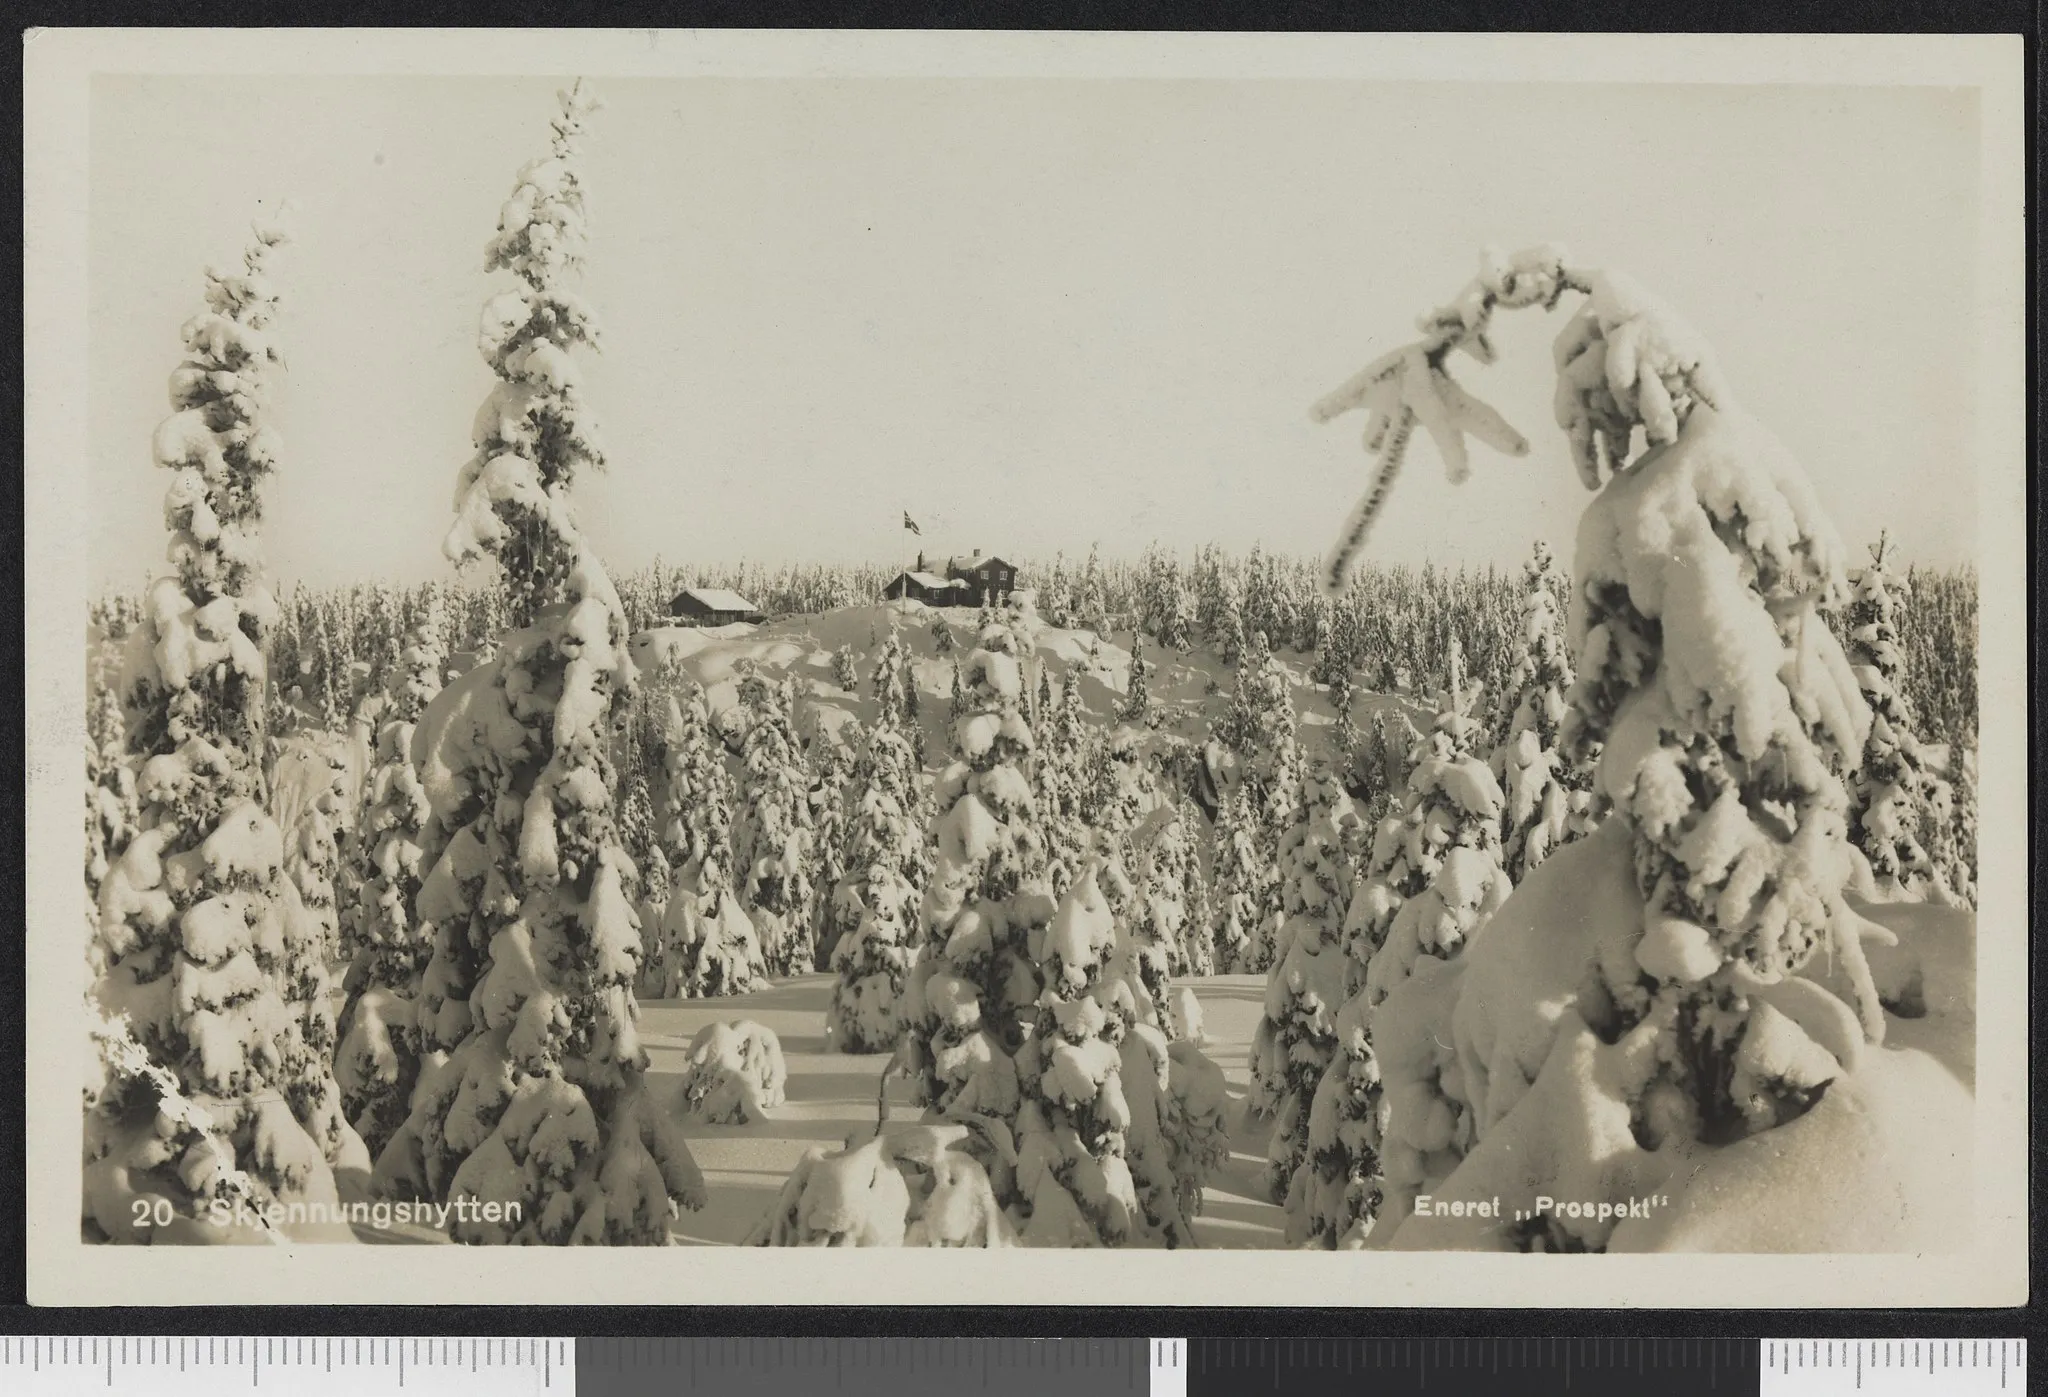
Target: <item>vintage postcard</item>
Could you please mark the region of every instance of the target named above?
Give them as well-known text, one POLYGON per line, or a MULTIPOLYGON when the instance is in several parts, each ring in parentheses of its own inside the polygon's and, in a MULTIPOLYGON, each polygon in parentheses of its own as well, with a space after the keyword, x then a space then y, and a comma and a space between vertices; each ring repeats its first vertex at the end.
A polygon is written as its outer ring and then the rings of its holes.
POLYGON ((1996 1305, 2025 1299, 2027 1014, 2022 53, 2018 38, 56 31, 26 36, 30 1291, 39 1303, 348 1302, 1996 1305))

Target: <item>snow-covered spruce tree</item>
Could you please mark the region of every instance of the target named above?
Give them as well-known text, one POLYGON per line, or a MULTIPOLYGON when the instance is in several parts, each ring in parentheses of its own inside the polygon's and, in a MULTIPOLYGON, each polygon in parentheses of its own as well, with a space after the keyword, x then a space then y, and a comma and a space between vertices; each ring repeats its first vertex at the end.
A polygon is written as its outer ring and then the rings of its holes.
POLYGON ((315 640, 313 650, 315 684, 311 696, 315 719, 321 728, 330 730, 340 723, 343 706, 342 691, 338 678, 339 657, 329 609, 323 607, 316 614, 315 640))
POLYGON ((665 904, 672 873, 662 847, 659 827, 645 770, 636 761, 630 769, 621 764, 621 788, 618 823, 620 842, 637 874, 627 892, 640 922, 643 953, 640 974, 643 981, 648 967, 647 951, 656 940, 659 918, 665 904))
POLYGON ((1292 645, 1297 651, 1320 658, 1334 622, 1334 609, 1330 598, 1318 591, 1307 596, 1295 609, 1295 630, 1292 637, 1292 645))
POLYGON ((271 330, 278 303, 269 260, 283 233, 261 224, 239 270, 206 273, 206 308, 182 327, 186 358, 170 379, 171 414, 155 430, 153 457, 172 476, 164 505, 172 573, 153 584, 125 654, 121 684, 127 756, 138 764, 136 828, 99 883, 95 953, 101 1080, 87 1092, 83 1201, 86 1235, 113 1241, 218 1241, 248 1229, 210 1215, 212 1202, 335 1202, 338 1178, 367 1169, 367 1154, 345 1120, 329 1063, 334 1044, 321 926, 284 872, 283 835, 264 809, 265 636, 278 608, 262 579, 257 547, 263 481, 275 470, 279 442, 264 420, 271 372, 281 361, 271 330), (159 1198, 169 1204, 169 1227, 138 1227, 136 1203, 152 1218, 159 1198))
POLYGON ((1904 654, 1898 636, 1898 599, 1907 584, 1888 567, 1889 537, 1883 532, 1870 550, 1871 563, 1851 575, 1850 597, 1840 614, 1845 650, 1871 718, 1860 762, 1848 778, 1849 842, 1865 856, 1880 895, 1888 897, 1955 899, 1927 849, 1935 822, 1935 809, 1949 805, 1949 790, 1923 754, 1903 685, 1904 654))
POLYGON ((1022 1102, 1016 1120, 1018 1210, 1023 1241, 1037 1246, 1192 1245, 1192 1226, 1207 1178, 1227 1155, 1222 1073, 1189 1042, 1170 1042, 1161 948, 1129 929, 1131 889, 1116 865, 1091 859, 1068 889, 1050 926, 1033 938, 1042 988, 1033 1030, 1016 1055, 1022 1102))
POLYGON ((1371 1232, 1382 1195, 1382 1076, 1371 1033, 1373 1009, 1424 959, 1450 961, 1506 898, 1512 885, 1500 866, 1501 791, 1473 749, 1482 732, 1473 712, 1479 687, 1464 677, 1462 645, 1451 640, 1431 734, 1418 743, 1403 807, 1381 821, 1373 834, 1369 863, 1345 914, 1341 940, 1345 999, 1334 1018, 1335 1057, 1312 1089, 1304 1123, 1306 1158, 1288 1195, 1290 1237, 1328 1247, 1356 1246, 1371 1232))
POLYGON ((1346 993, 1344 922, 1355 879, 1348 853, 1357 819, 1346 792, 1325 766, 1314 771, 1305 784, 1298 818, 1281 841, 1277 876, 1284 919, 1278 935, 1278 956, 1268 977, 1263 1016, 1252 1041, 1248 1103, 1254 1114, 1274 1118, 1266 1174, 1267 1191, 1276 1203, 1285 1201, 1308 1146, 1309 1102, 1337 1047, 1334 1020, 1346 993))
POLYGON ((1192 649, 1195 637, 1197 599, 1185 576, 1175 569, 1160 617, 1157 637, 1162 648, 1184 655, 1192 649))
POLYGON ((1357 796, 1367 789, 1361 779, 1360 761, 1364 735, 1358 727, 1354 714, 1355 692, 1348 671, 1339 671, 1329 683, 1329 700, 1334 714, 1330 738, 1330 760, 1333 773, 1349 794, 1357 796))
MULTIPOLYGON (((141 814, 136 782, 136 765, 127 749, 126 721, 118 692, 112 687, 104 687, 95 692, 84 747, 86 770, 85 788, 86 882, 88 917, 96 929, 99 888, 111 866, 138 830, 141 814)), ((91 939, 97 950, 97 934, 91 939)))
MULTIPOLYGON (((1270 650, 1264 631, 1253 630, 1239 666, 1232 705, 1223 722, 1222 737, 1236 756, 1239 779, 1248 801, 1262 864, 1276 868, 1280 843, 1298 816, 1301 781, 1301 759, 1288 676, 1270 650)), ((1255 935, 1248 952, 1235 962, 1240 971, 1265 971, 1277 962, 1276 938, 1284 914, 1277 880, 1263 884, 1255 935)))
POLYGON ((1362 742, 1358 764, 1359 781, 1367 792, 1367 804, 1363 807, 1368 817, 1368 827, 1376 830, 1380 818, 1401 808, 1414 757, 1423 744, 1422 735, 1405 713, 1396 711, 1393 722, 1388 722, 1387 709, 1376 710, 1362 742))
POLYGON ((1091 544, 1089 556, 1075 585, 1069 625, 1101 635, 1109 629, 1108 605, 1098 547, 1091 544))
MULTIPOLYGON (((1112 913, 1097 885, 1097 866, 1091 863, 1073 880, 1044 936, 1040 968, 1044 983, 1032 1034, 1019 1051, 1017 1065, 1022 1101, 1017 1120, 1017 1186, 1026 1216, 1020 1232, 1027 1246, 1117 1246, 1140 1239, 1144 1226, 1126 1147, 1132 1112, 1123 1081, 1123 1040, 1136 1014, 1128 985, 1117 973, 1116 934, 1112 913)), ((1154 1031, 1163 1069, 1166 1041, 1154 1031)))
POLYGON ((445 659, 441 644, 438 598, 433 593, 386 679, 386 701, 355 845, 366 865, 358 871, 357 903, 349 909, 351 954, 335 1069, 348 1117, 375 1157, 407 1118, 424 1047, 415 1014, 419 981, 432 950, 432 929, 417 920, 416 903, 424 872, 422 838, 432 812, 412 752, 412 736, 428 702, 440 692, 445 659))
POLYGON ((1931 854, 1953 896, 1964 906, 1975 907, 1977 899, 1977 749, 1974 729, 1953 752, 1952 767, 1956 779, 1951 783, 1949 810, 1940 812, 1931 854))
POLYGON ((853 806, 842 859, 846 872, 830 893, 831 966, 838 978, 827 1012, 826 1043, 836 1050, 853 1053, 891 1051, 898 1043, 902 1026, 900 1009, 919 942, 918 911, 930 873, 930 855, 920 828, 921 796, 913 753, 898 724, 884 721, 871 730, 855 774, 853 806))
POLYGON ((1215 588, 1209 623, 1204 632, 1211 648, 1229 665, 1236 666, 1240 662, 1247 639, 1242 609, 1242 592, 1235 574, 1228 565, 1220 561, 1213 574, 1215 588))
POLYGON ((810 927, 812 831, 808 772, 794 733, 787 688, 749 666, 739 680, 739 701, 747 721, 741 749, 743 799, 733 839, 743 902, 753 920, 770 974, 789 975, 813 968, 814 956, 810 927))
POLYGON ((1123 722, 1141 725, 1149 724, 1152 716, 1149 689, 1149 664, 1144 658, 1142 633, 1133 633, 1130 674, 1126 692, 1117 711, 1117 717, 1123 722))
POLYGON ((1120 725, 1088 743, 1085 752, 1085 774, 1078 812, 1089 834, 1092 849, 1098 856, 1119 856, 1127 874, 1136 872, 1131 860, 1119 852, 1119 846, 1151 809, 1156 807, 1160 799, 1156 781, 1146 763, 1141 734, 1133 727, 1120 725))
POLYGON ((1173 952, 1171 927, 1156 925, 1146 914, 1144 845, 1158 834, 1153 818, 1165 801, 1137 730, 1127 726, 1111 730, 1095 745, 1090 764, 1092 778, 1083 812, 1090 835, 1091 856, 1098 863, 1098 887, 1112 911, 1125 970, 1141 1021, 1158 1026, 1170 1038, 1176 1036, 1169 1001, 1169 980, 1173 952))
MULTIPOLYGON (((1327 581, 1338 585, 1377 513, 1415 423, 1431 431, 1455 477, 1465 474, 1464 432, 1519 452, 1522 438, 1450 380, 1443 364, 1453 348, 1491 359, 1487 329, 1496 308, 1554 304, 1569 291, 1587 298, 1557 340, 1558 408, 1583 484, 1600 492, 1579 527, 1571 627, 1581 667, 1563 732, 1568 751, 1601 741, 1597 781, 1615 813, 1597 835, 1538 868, 1521 892, 1532 908, 1566 877, 1577 890, 1610 867, 1640 902, 1589 922, 1563 943, 1583 964, 1557 966, 1558 984, 1577 987, 1564 1011, 1515 999, 1519 926, 1481 939, 1447 974, 1411 978, 1374 1009, 1373 1032, 1386 1080, 1388 1213, 1404 1216, 1417 1186, 1481 1197, 1506 1180, 1529 1192, 1591 1177, 1568 1122, 1625 1111, 1631 1130, 1597 1176, 1634 1193, 1697 1163, 1696 1153, 1802 1116, 1884 1025, 1861 942, 1872 930, 1842 897, 1854 869, 1839 771, 1862 753, 1870 719, 1845 656, 1819 611, 1845 592, 1841 547, 1789 452, 1735 406, 1703 341, 1674 313, 1622 274, 1572 270, 1554 248, 1502 260, 1490 257, 1459 299, 1425 319, 1424 340, 1379 360, 1316 406, 1321 419, 1356 406, 1374 411, 1366 442, 1382 454, 1374 482, 1330 556, 1327 581), (1832 955, 1854 1007, 1793 976, 1823 948, 1832 955), (1540 1045, 1540 1062, 1488 1056, 1485 1046, 1527 1039, 1540 1045), (1448 1137, 1467 1123, 1474 1143, 1461 1153, 1448 1137), (1459 992, 1493 991, 1468 1012, 1459 992), (1454 1094, 1462 1122, 1438 1108, 1454 1094)), ((1530 1223, 1510 1239, 1524 1246, 1604 1249, 1616 1222, 1596 1216, 1530 1223)), ((1401 1231, 1425 1238, 1437 1223, 1414 1217, 1401 1231)), ((1514 919, 1518 898, 1494 922, 1514 919)))
POLYGON ((1261 546, 1255 542, 1244 562, 1241 613, 1243 625, 1248 639, 1255 633, 1263 633, 1269 644, 1275 636, 1274 598, 1267 556, 1261 546))
MULTIPOLYGON (((854 777, 855 758, 846 732, 836 731, 817 721, 806 746, 810 778, 808 801, 812 856, 809 874, 815 894, 811 900, 809 937, 813 950, 813 964, 805 968, 830 969, 833 945, 832 898, 845 872, 844 849, 848 827, 848 788, 854 777)), ((853 741, 860 739, 857 717, 848 726, 853 741)))
POLYGON ((1265 563, 1268 619, 1266 629, 1269 641, 1283 646, 1291 642, 1298 633, 1301 623, 1296 598, 1281 574, 1279 560, 1268 554, 1265 563))
POLYGON ((1184 961, 1178 968, 1179 973, 1203 977, 1217 973, 1217 952, 1214 937, 1215 920, 1211 887, 1199 850, 1199 841, 1205 836, 1199 813, 1185 798, 1178 801, 1179 823, 1189 844, 1185 868, 1182 902, 1185 909, 1183 936, 1184 961))
POLYGON ((1210 939, 1215 963, 1233 973, 1254 973, 1271 889, 1277 882, 1273 865, 1260 846, 1258 827, 1246 786, 1238 782, 1225 793, 1214 831, 1213 920, 1210 939))
MULTIPOLYGON (((1032 943, 1051 920, 1055 904, 1045 884, 1046 846, 1024 770, 1035 747, 1021 701, 1034 646, 1031 614, 1013 606, 983 631, 963 667, 972 710, 953 725, 955 757, 939 775, 934 791, 934 870, 919 913, 927 949, 913 971, 904 1008, 905 1035, 900 1060, 933 1114, 963 1120, 990 1118, 1007 1127, 1019 1106, 1016 1054, 1036 1013, 1040 987, 1032 943)), ((1008 1165, 999 1157, 986 1161, 1000 1198, 1013 1193, 1008 1165)))
POLYGON ((924 736, 920 717, 915 676, 899 631, 893 625, 878 654, 870 683, 877 706, 877 722, 892 721, 898 723, 915 759, 914 770, 922 771, 924 763, 924 736))
POLYGON ((1500 828, 1504 798, 1489 768, 1473 749, 1483 733, 1474 712, 1479 686, 1465 679, 1462 645, 1453 638, 1447 651, 1443 686, 1436 695, 1437 718, 1414 752, 1403 806, 1374 830, 1368 868, 1346 917, 1345 935, 1351 991, 1365 991, 1369 1005, 1378 1003, 1395 984, 1411 975, 1417 958, 1451 959, 1513 886, 1502 868, 1500 828))
POLYGON ((1558 617, 1556 576, 1547 544, 1539 540, 1525 570, 1525 597, 1522 615, 1522 649, 1502 695, 1504 736, 1488 762, 1504 796, 1502 842, 1503 863, 1513 881, 1519 882, 1557 846, 1590 832, 1594 824, 1591 766, 1597 752, 1584 752, 1569 762, 1559 748, 1567 700, 1574 678, 1558 617))
POLYGON ((665 787, 662 810, 666 856, 673 872, 662 916, 655 970, 656 993, 664 998, 732 996, 765 987, 768 970, 753 920, 748 917, 733 886, 732 784, 702 691, 670 696, 662 746, 665 787))
POLYGON ((897 723, 906 729, 915 726, 914 685, 908 654, 903 645, 900 632, 892 625, 877 654, 870 682, 877 709, 877 724, 897 723))
POLYGON ((320 958, 325 965, 344 954, 336 889, 341 857, 342 827, 348 808, 345 765, 334 748, 331 734, 319 733, 289 742, 273 765, 269 779, 271 816, 284 835, 284 868, 297 889, 301 903, 319 926, 320 958))
MULTIPOLYGON (((378 762, 377 736, 390 715, 392 686, 402 682, 402 653, 410 633, 398 608, 398 590, 380 587, 372 591, 368 617, 363 627, 378 658, 360 666, 347 732, 333 737, 330 750, 343 800, 341 826, 337 833, 338 864, 333 881, 339 944, 339 961, 352 966, 360 948, 356 925, 366 877, 371 873, 370 848, 364 843, 372 782, 378 762)), ((347 1035, 346 1016, 338 1021, 341 1033, 347 1035)))
POLYGON ((1086 765, 1089 731, 1080 697, 1078 671, 1070 670, 1063 678, 1059 698, 1039 740, 1031 770, 1036 812, 1046 845, 1048 882, 1055 895, 1062 893, 1085 859, 1092 840, 1085 813, 1089 795, 1086 765))
POLYGON ((834 652, 832 664, 835 685, 850 694, 856 692, 859 684, 852 650, 846 646, 841 646, 834 652))
POLYGON ((497 1221, 473 1207, 453 1228, 459 1241, 665 1244, 676 1205, 702 1206, 701 1178, 682 1139, 649 1093, 633 989, 641 945, 627 890, 634 877, 615 828, 608 730, 635 683, 623 608, 607 574, 576 526, 568 504, 574 482, 602 462, 570 350, 596 340, 593 312, 566 284, 581 260, 586 234, 580 156, 591 99, 580 82, 562 96, 549 153, 521 169, 486 253, 486 270, 509 270, 518 284, 485 303, 479 347, 500 379, 476 420, 475 454, 459 475, 455 522, 443 547, 453 561, 495 560, 515 629, 500 637, 492 658, 470 670, 430 702, 413 738, 432 812, 422 843, 427 871, 416 907, 437 937, 417 1002, 422 1034, 436 1056, 422 1071, 411 1114, 378 1159, 378 1182, 392 1193, 499 1204, 497 1221))
POLYGON ((1357 613, 1349 594, 1331 603, 1328 597, 1321 598, 1321 604, 1330 608, 1330 614, 1319 638, 1308 675, 1313 682, 1330 686, 1334 693, 1340 679, 1349 687, 1359 661, 1362 644, 1358 629, 1357 613))
POLYGON ((910 669, 906 659, 902 714, 903 728, 912 748, 918 770, 923 773, 927 760, 927 743, 921 708, 920 694, 916 683, 914 670, 910 669))
MULTIPOLYGON (((1166 955, 1167 973, 1205 975, 1211 973, 1207 923, 1195 921, 1190 898, 1200 872, 1193 842, 1192 816, 1184 803, 1176 799, 1139 856, 1136 922, 1141 940, 1162 947, 1166 955)), ((1168 1025, 1171 1036, 1180 1037, 1182 1025, 1168 1025)))

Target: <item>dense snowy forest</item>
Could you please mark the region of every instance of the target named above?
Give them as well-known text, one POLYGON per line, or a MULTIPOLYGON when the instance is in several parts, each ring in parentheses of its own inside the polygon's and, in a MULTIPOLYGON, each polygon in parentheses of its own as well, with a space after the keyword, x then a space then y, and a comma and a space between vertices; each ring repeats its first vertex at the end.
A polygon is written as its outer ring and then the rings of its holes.
POLYGON ((1678 315, 1620 273, 1578 270, 1555 248, 1496 257, 1420 333, 1316 404, 1319 419, 1364 409, 1373 479, 1329 559, 1110 538, 1084 555, 1018 559, 1017 588, 978 607, 882 599, 907 560, 607 566, 578 528, 576 487, 605 457, 577 361, 600 344, 599 312, 575 288, 589 245, 580 159, 597 107, 579 83, 489 233, 478 346, 493 379, 460 465, 442 581, 272 593, 262 561, 262 499, 291 487, 291 449, 265 421, 290 337, 290 240, 263 224, 241 264, 206 274, 152 449, 165 474, 168 569, 142 593, 102 596, 87 617, 86 918, 90 1042, 82 1230, 90 1241, 372 1240, 644 1244, 1928 1250, 1955 1227, 1954 1163, 1929 1151, 1965 1133, 1974 1073, 1977 579, 1899 559, 1888 538, 1844 542, 1789 452, 1737 406, 1737 384, 1678 315), (1558 418, 1590 500, 1576 539, 1533 539, 1519 569, 1375 566, 1369 529, 1418 433, 1459 479, 1468 435, 1516 454, 1528 443, 1452 377, 1453 354, 1489 364, 1496 314, 1557 315, 1558 418), (764 620, 690 625, 669 612, 685 587, 740 592, 764 620), (1444 1212, 1443 1200, 1504 1200, 1513 1213, 1444 1212))

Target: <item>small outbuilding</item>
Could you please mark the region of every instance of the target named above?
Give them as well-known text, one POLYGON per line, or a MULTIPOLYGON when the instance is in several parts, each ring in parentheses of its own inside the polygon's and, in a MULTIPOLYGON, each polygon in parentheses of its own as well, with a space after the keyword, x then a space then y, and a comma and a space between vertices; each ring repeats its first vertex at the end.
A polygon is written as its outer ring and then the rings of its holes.
POLYGON ((712 588, 686 588, 673 599, 670 606, 670 614, 683 624, 694 626, 717 626, 735 623, 761 624, 766 619, 763 613, 749 601, 733 590, 712 588))

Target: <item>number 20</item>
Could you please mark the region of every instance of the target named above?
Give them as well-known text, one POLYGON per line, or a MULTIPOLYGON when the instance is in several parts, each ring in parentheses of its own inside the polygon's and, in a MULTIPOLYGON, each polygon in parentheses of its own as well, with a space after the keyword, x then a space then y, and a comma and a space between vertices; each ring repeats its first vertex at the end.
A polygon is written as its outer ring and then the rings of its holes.
POLYGON ((173 1209, 170 1201, 162 1196, 154 1199, 137 1198, 131 1201, 132 1225, 138 1228, 167 1226, 173 1219, 173 1209))

